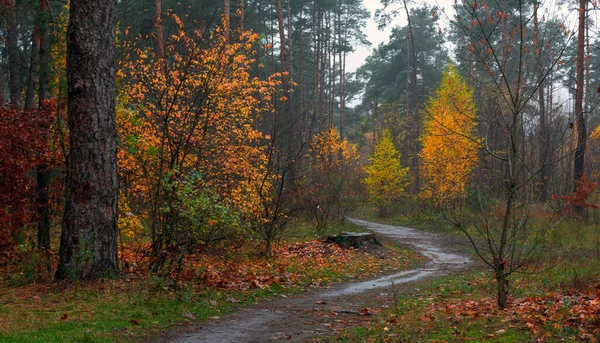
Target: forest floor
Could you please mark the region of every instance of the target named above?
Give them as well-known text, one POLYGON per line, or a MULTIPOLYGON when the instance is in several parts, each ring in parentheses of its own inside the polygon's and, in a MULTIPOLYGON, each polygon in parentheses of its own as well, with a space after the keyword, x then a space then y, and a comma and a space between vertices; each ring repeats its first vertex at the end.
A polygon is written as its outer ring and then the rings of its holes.
MULTIPOLYGON (((309 292, 332 284, 354 280, 366 280, 413 267, 425 260, 422 256, 398 246, 388 245, 389 249, 373 246, 366 251, 344 248, 317 238, 317 233, 307 222, 295 223, 286 236, 275 245, 269 258, 264 257, 264 247, 259 240, 240 237, 223 244, 212 245, 208 248, 201 247, 186 258, 180 274, 175 271, 165 275, 150 272, 149 243, 142 240, 121 243, 119 250, 121 272, 119 277, 89 282, 55 282, 51 273, 56 267, 56 254, 50 253, 51 260, 44 258, 34 249, 22 249, 13 253, 10 259, 0 260, 0 342, 46 343, 51 342, 103 343, 108 342, 145 342, 163 332, 213 319, 268 299, 309 292), (175 287, 174 280, 176 276, 180 279, 175 287)), ((329 233, 334 234, 344 231, 360 231, 365 229, 346 221, 343 225, 332 227, 329 233)))
POLYGON ((357 328, 367 325, 371 317, 394 306, 398 295, 409 292, 414 292, 424 280, 451 274, 474 266, 473 261, 467 256, 469 249, 468 244, 462 237, 438 234, 399 226, 380 224, 363 220, 351 219, 353 223, 362 226, 378 235, 410 249, 426 257, 426 261, 417 268, 406 270, 375 279, 360 282, 344 283, 293 296, 283 295, 201 324, 185 326, 174 332, 170 332, 153 339, 153 341, 174 343, 203 342, 268 342, 280 340, 294 342, 303 342, 312 338, 321 339, 338 336, 352 328, 357 328))
POLYGON ((495 279, 474 254, 472 247, 463 236, 454 232, 433 216, 404 209, 394 211, 400 215, 385 219, 387 225, 377 224, 376 210, 361 207, 354 215, 367 220, 353 220, 331 230, 330 234, 368 229, 376 233, 386 248, 371 246, 365 251, 343 248, 316 237, 307 223, 297 223, 274 249, 272 257, 267 259, 260 252, 260 241, 248 240, 196 252, 186 260, 179 285, 173 288, 172 276, 158 277, 149 272, 148 249, 144 245, 121 244, 122 275, 115 279, 105 279, 94 282, 55 282, 47 271, 55 268, 55 257, 50 267, 36 252, 21 251, 8 264, 0 265, 0 342, 44 343, 49 342, 149 342, 170 343, 193 342, 271 342, 286 341, 366 343, 379 342, 600 342, 600 225, 575 219, 563 220, 558 225, 548 226, 544 218, 532 218, 532 227, 547 227, 534 272, 511 275, 508 308, 498 311, 495 300, 495 279))

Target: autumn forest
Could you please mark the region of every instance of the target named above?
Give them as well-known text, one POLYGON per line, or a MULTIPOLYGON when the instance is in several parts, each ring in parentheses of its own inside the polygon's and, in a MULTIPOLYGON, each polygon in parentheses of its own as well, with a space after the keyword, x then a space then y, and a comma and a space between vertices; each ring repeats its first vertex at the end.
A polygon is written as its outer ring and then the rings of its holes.
POLYGON ((268 342, 282 339, 297 342, 600 342, 600 131, 600 8, 596 1, 453 0, 269 0, 0 0, 0 342, 268 342))

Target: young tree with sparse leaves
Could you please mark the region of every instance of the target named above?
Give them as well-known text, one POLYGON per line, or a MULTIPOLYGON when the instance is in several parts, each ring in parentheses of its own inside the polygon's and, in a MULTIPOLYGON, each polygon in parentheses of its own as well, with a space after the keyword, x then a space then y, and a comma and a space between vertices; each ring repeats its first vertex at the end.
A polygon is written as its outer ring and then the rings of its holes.
POLYGON ((332 128, 327 131, 321 133, 314 138, 308 153, 308 161, 304 179, 301 182, 298 192, 306 214, 312 222, 318 234, 323 236, 333 223, 342 221, 354 204, 358 194, 355 186, 358 181, 359 157, 355 145, 341 138, 339 130, 332 128))
MULTIPOLYGON (((541 167, 531 167, 537 163, 530 163, 527 151, 538 139, 527 135, 530 123, 527 116, 528 107, 543 85, 543 80, 554 70, 561 59, 563 48, 559 47, 559 51, 541 51, 542 59, 548 58, 549 62, 538 69, 535 63, 541 59, 530 46, 533 37, 527 33, 533 24, 532 4, 524 1, 504 2, 489 4, 483 1, 463 1, 455 4, 456 16, 452 23, 472 60, 472 77, 477 86, 480 112, 478 125, 483 136, 481 144, 481 164, 477 172, 480 179, 474 190, 474 194, 468 199, 472 213, 454 213, 450 221, 468 237, 481 260, 490 267, 496 280, 498 308, 502 309, 507 306, 509 290, 509 277, 516 272, 526 270, 533 271, 537 261, 541 256, 537 245, 539 236, 545 228, 535 228, 529 221, 531 203, 539 197, 530 195, 539 193, 538 177, 541 167)), ((548 34, 549 42, 561 33, 549 26, 541 35, 548 34)), ((548 156, 556 156, 553 160, 545 161, 546 166, 565 157, 556 153, 548 152, 548 156)), ((565 136, 566 127, 557 128, 557 140, 565 136)))

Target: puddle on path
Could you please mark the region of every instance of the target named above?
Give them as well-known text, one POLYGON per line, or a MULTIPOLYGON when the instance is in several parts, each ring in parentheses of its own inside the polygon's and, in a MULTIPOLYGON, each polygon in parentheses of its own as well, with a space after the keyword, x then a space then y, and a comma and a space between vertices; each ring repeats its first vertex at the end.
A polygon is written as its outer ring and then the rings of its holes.
POLYGON ((323 294, 323 298, 334 297, 338 297, 363 293, 370 290, 387 287, 393 287, 397 285, 420 280, 435 273, 433 270, 418 269, 400 272, 395 274, 385 276, 378 279, 371 280, 349 284, 344 288, 337 290, 326 292, 323 294))

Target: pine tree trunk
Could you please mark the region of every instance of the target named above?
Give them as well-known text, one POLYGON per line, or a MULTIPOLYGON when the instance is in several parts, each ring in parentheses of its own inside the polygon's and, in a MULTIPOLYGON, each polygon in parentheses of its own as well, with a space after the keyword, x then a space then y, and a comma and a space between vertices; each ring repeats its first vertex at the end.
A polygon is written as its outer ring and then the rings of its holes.
POLYGON ((62 231, 57 278, 95 279, 108 275, 115 275, 118 271, 117 248, 117 212, 118 184, 116 150, 115 100, 114 93, 116 0, 70 0, 70 17, 67 35, 67 46, 68 124, 70 132, 70 149, 67 182, 67 198, 62 231))
POLYGON ((304 44, 304 40, 300 32, 299 47, 300 78, 299 87, 300 101, 299 112, 301 116, 301 120, 299 132, 301 141, 302 142, 306 141, 308 136, 308 129, 310 125, 310 117, 308 114, 308 107, 306 103, 306 96, 305 73, 305 67, 304 44))
MULTIPOLYGON (((48 0, 41 0, 38 8, 37 31, 39 35, 38 54, 38 79, 39 83, 38 88, 38 108, 44 112, 47 105, 45 102, 50 100, 49 85, 50 52, 51 38, 49 34, 49 27, 50 12, 48 0)), ((38 219, 38 250, 48 251, 50 248, 50 206, 49 201, 50 171, 46 163, 42 163, 36 167, 36 178, 37 198, 36 202, 38 219)))
POLYGON ((328 42, 329 40, 328 49, 328 71, 329 75, 328 86, 329 91, 328 98, 328 125, 327 129, 333 128, 334 116, 334 105, 336 84, 335 83, 336 57, 335 52, 333 48, 336 44, 336 36, 334 31, 335 29, 335 22, 331 25, 331 13, 328 16, 328 42))
POLYGON ((548 178, 547 155, 548 148, 547 125, 544 88, 544 82, 543 78, 540 39, 538 17, 538 2, 534 2, 534 35, 536 50, 537 78, 538 86, 538 100, 540 124, 539 131, 539 160, 540 176, 539 180, 540 186, 540 201, 544 202, 547 200, 548 186, 548 178))
POLYGON ((343 140, 344 136, 344 132, 345 110, 345 85, 346 79, 345 81, 346 58, 346 52, 343 52, 340 57, 341 62, 340 65, 340 136, 343 140))
POLYGON ((316 48, 314 50, 313 69, 313 110, 311 122, 308 131, 309 142, 312 141, 312 134, 320 116, 318 101, 320 72, 319 68, 320 64, 320 54, 321 48, 320 29, 321 15, 316 1, 315 0, 313 16, 313 43, 316 48))
POLYGON ((21 89, 20 76, 20 67, 18 43, 18 24, 16 11, 18 10, 14 0, 8 2, 8 12, 6 19, 6 29, 7 33, 6 38, 6 50, 8 59, 9 77, 8 81, 10 94, 9 101, 9 106, 12 108, 20 108, 21 89))
POLYGON ((165 58, 164 35, 164 28, 162 20, 162 0, 155 0, 155 20, 154 24, 156 32, 157 54, 158 59, 161 66, 161 71, 165 76, 167 72, 167 63, 165 58))
POLYGON ((327 70, 326 71, 327 55, 327 47, 328 43, 326 27, 324 23, 326 19, 323 11, 321 11, 320 18, 320 31, 321 35, 320 40, 320 66, 319 89, 319 132, 323 132, 325 128, 325 115, 326 117, 325 108, 325 81, 327 70))
POLYGON ((414 145, 413 154, 411 165, 411 171, 413 171, 415 192, 418 194, 420 191, 420 183, 419 162, 418 155, 420 151, 420 146, 419 142, 421 121, 419 107, 419 100, 417 78, 417 55, 414 40, 414 34, 410 17, 410 13, 407 5, 406 0, 403 0, 407 17, 409 33, 410 47, 409 51, 411 52, 410 56, 412 57, 412 81, 413 85, 412 89, 414 102, 414 106, 413 121, 414 119, 413 135, 410 143, 414 145))
MULTIPOLYGON (((284 74, 282 78, 283 97, 287 100, 282 104, 280 114, 283 119, 282 123, 284 132, 287 132, 287 142, 285 142, 286 165, 293 165, 294 156, 295 154, 294 147, 295 143, 294 134, 296 130, 295 119, 291 110, 291 103, 290 80, 291 76, 290 71, 290 66, 288 63, 288 46, 286 41, 285 24, 283 18, 281 3, 281 0, 275 0, 278 28, 280 43, 280 59, 281 69, 284 74)), ((292 167, 288 175, 288 179, 291 184, 294 184, 295 174, 295 168, 292 167)), ((288 12, 288 21, 290 20, 288 12)))
POLYGON ((51 48, 50 22, 51 16, 48 0, 40 0, 39 8, 40 14, 40 34, 39 57, 39 65, 38 74, 39 78, 38 99, 40 103, 38 107, 41 107, 43 102, 51 99, 50 88, 50 76, 51 48))
POLYGON ((230 0, 224 0, 224 11, 225 31, 225 35, 228 39, 229 38, 230 32, 230 0))
MULTIPOLYGON (((3 108, 5 103, 5 91, 6 83, 5 85, 6 79, 4 71, 5 68, 0 68, 0 107, 3 108)), ((0 67, 4 67, 3 65, 0 67)))
POLYGON ((36 92, 36 88, 38 84, 39 79, 38 75, 39 63, 40 37, 40 33, 39 20, 36 20, 36 24, 34 27, 32 42, 31 46, 30 61, 29 71, 27 85, 24 108, 30 110, 36 108, 35 96, 36 92))
MULTIPOLYGON (((578 34, 577 49, 576 72, 576 88, 574 109, 575 111, 575 123, 577 135, 577 143, 574 158, 574 191, 577 190, 579 180, 584 175, 586 140, 586 124, 583 109, 583 92, 584 80, 585 26, 586 8, 587 0, 579 0, 579 15, 578 34)), ((577 214, 581 215, 583 210, 579 205, 574 209, 577 214)))
POLYGON ((245 29, 245 5, 244 0, 239 0, 240 18, 240 30, 243 32, 245 29))
POLYGON ((281 2, 280 0, 275 0, 278 26, 280 42, 280 61, 282 72, 287 75, 283 75, 282 82, 283 94, 286 99, 289 95, 289 73, 287 61, 286 44, 285 26, 284 26, 281 2))

